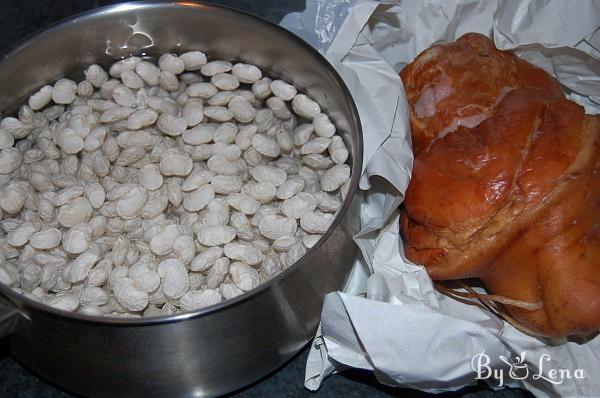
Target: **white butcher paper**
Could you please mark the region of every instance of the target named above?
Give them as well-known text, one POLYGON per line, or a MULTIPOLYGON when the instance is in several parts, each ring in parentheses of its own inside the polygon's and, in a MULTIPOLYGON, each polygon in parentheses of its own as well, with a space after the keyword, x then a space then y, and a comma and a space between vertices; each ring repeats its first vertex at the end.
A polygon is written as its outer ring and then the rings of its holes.
MULTIPOLYGON (((429 392, 451 391, 476 383, 475 365, 479 359, 483 376, 487 367, 504 375, 503 386, 526 388, 539 397, 591 397, 600 395, 600 336, 589 341, 545 342, 522 333, 489 311, 439 294, 423 267, 413 264, 404 257, 397 210, 410 179, 413 158, 411 150, 407 102, 398 72, 422 51, 439 42, 451 42, 467 32, 478 32, 493 38, 498 49, 509 49, 558 78, 569 98, 581 104, 589 114, 600 114, 600 1, 526 0, 519 1, 481 0, 422 0, 397 1, 351 0, 307 0, 305 12, 286 15, 281 24, 305 39, 328 58, 346 82, 358 107, 365 138, 363 173, 360 184, 364 198, 360 214, 361 230, 354 238, 361 251, 344 292, 333 292, 325 297, 320 326, 311 348, 306 367, 305 387, 316 390, 328 375, 349 368, 371 369, 380 382, 389 385, 415 388, 429 392), (552 376, 560 369, 571 371, 571 378, 552 376), (577 368, 582 378, 572 377, 577 368), (509 378, 509 370, 514 370, 515 378, 509 378)), ((486 380, 491 387, 499 388, 499 378, 486 380)))

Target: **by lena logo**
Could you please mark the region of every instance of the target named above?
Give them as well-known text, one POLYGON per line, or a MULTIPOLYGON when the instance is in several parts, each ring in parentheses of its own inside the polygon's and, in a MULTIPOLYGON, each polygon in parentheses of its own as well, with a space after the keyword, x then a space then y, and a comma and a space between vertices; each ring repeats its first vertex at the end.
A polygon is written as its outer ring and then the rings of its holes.
POLYGON ((472 357, 471 366, 476 375, 476 379, 481 380, 496 380, 499 387, 502 387, 508 379, 517 380, 524 380, 530 378, 533 380, 541 380, 555 385, 562 384, 565 380, 576 379, 585 379, 585 372, 581 369, 556 369, 550 367, 551 356, 548 354, 541 355, 538 359, 536 369, 530 369, 528 365, 536 362, 526 362, 526 352, 522 352, 511 361, 503 355, 499 356, 499 359, 508 366, 508 370, 504 367, 492 367, 491 363, 491 359, 484 351, 472 357))

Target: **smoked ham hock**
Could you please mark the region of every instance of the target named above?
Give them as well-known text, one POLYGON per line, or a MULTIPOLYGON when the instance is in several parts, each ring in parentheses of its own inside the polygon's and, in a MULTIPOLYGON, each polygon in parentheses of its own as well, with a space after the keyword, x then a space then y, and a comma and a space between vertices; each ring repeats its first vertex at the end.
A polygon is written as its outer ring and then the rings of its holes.
POLYGON ((526 309, 506 304, 504 309, 521 325, 542 336, 555 337, 592 334, 600 330, 600 117, 585 115, 581 107, 566 99, 557 81, 542 70, 520 59, 511 53, 497 50, 492 42, 484 36, 470 33, 463 36, 454 43, 434 46, 422 53, 401 72, 409 104, 415 160, 412 177, 402 211, 402 226, 406 256, 416 263, 424 265, 433 280, 479 278, 491 294, 534 305, 537 309, 526 309))

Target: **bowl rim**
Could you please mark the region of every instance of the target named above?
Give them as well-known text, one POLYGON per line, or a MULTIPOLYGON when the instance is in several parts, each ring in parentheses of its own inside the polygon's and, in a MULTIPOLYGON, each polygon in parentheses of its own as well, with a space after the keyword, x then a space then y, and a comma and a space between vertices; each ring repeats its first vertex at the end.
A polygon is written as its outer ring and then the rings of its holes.
POLYGON ((117 14, 122 11, 139 10, 168 7, 177 8, 193 7, 211 9, 233 14, 239 17, 248 18, 267 25, 276 30, 287 39, 296 42, 316 57, 334 78, 344 94, 349 99, 350 115, 356 125, 356 157, 352 158, 352 171, 349 188, 340 208, 329 228, 312 248, 308 249, 300 259, 272 278, 253 289, 231 299, 193 311, 179 314, 136 318, 87 315, 82 313, 57 309, 29 298, 0 283, 0 304, 4 296, 23 315, 20 307, 31 307, 37 311, 58 317, 86 323, 128 327, 181 322, 202 317, 225 310, 250 300, 255 296, 265 293, 282 279, 286 277, 304 264, 323 244, 345 217, 358 191, 363 161, 363 131, 357 107, 352 95, 344 81, 330 62, 306 41, 290 31, 257 15, 231 7, 198 0, 180 2, 156 1, 134 1, 99 7, 64 18, 27 36, 0 54, 0 62, 14 55, 32 43, 43 34, 51 34, 72 23, 84 23, 88 20, 104 15, 117 14))

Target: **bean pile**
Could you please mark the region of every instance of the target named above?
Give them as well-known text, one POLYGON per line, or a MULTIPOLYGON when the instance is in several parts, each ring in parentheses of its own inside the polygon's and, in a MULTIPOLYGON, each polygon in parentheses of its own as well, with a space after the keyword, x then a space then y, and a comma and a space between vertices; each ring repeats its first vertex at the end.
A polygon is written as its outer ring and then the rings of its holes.
POLYGON ((14 117, 4 117, 0 124, 0 281, 23 295, 56 308, 93 315, 138 317, 168 315, 202 308, 249 291, 300 259, 330 226, 349 186, 348 149, 331 121, 316 102, 285 81, 268 78, 254 65, 209 59, 199 50, 178 55, 164 53, 155 64, 135 56, 120 60, 107 71, 97 64, 86 67, 84 80, 79 83, 63 78, 36 91, 14 117))

